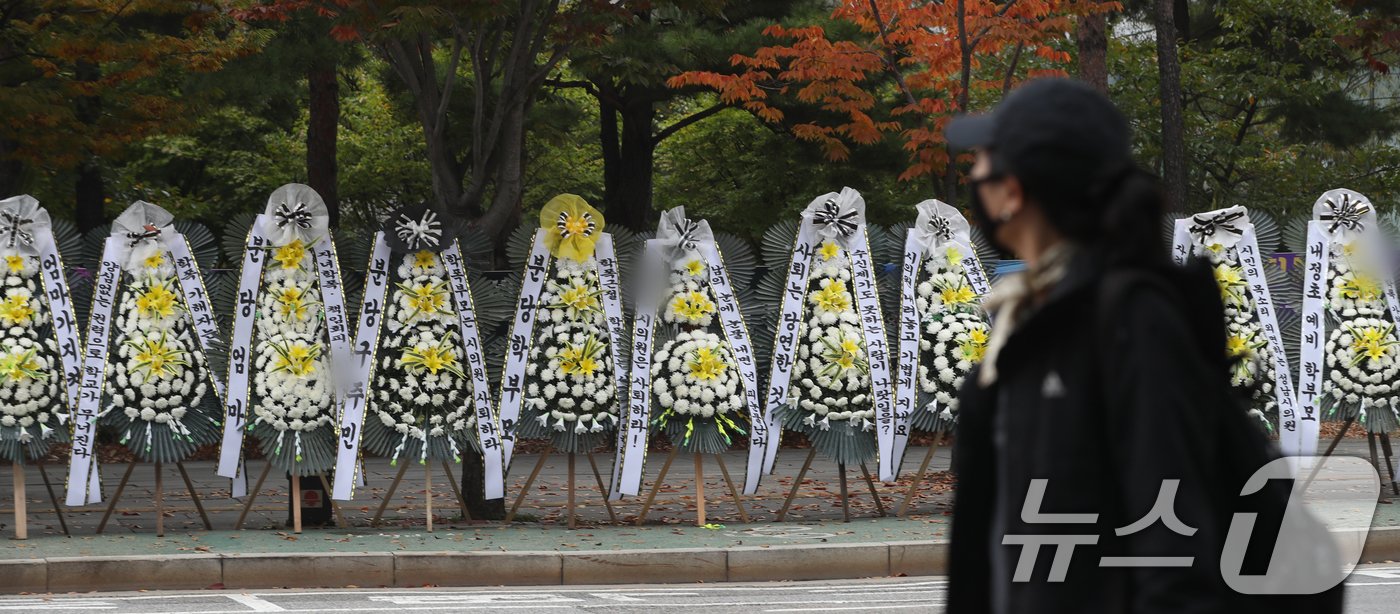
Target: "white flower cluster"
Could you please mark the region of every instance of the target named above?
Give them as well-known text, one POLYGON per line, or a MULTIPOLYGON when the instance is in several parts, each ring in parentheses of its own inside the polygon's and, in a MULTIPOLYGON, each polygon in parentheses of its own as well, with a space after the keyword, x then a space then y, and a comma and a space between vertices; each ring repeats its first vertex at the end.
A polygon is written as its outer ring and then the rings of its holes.
POLYGON ((263 279, 259 300, 253 383, 255 425, 266 425, 277 433, 279 450, 283 435, 289 431, 298 435, 297 446, 302 445, 298 434, 313 431, 332 422, 333 417, 330 375, 323 337, 323 308, 319 301, 320 294, 311 252, 300 240, 273 249, 263 279))
POLYGON ((1326 348, 1327 377, 1324 383, 1324 392, 1333 399, 1351 406, 1358 406, 1363 415, 1374 407, 1394 413, 1400 405, 1400 342, 1393 323, 1380 318, 1358 317, 1346 321, 1330 334, 1326 348))
POLYGON ((394 448, 378 452, 397 459, 412 440, 418 442, 414 450, 421 461, 427 459, 433 448, 429 442, 442 437, 454 458, 460 458, 459 441, 469 440, 477 427, 472 401, 472 385, 463 362, 464 348, 456 329, 458 324, 440 260, 435 253, 424 251, 406 255, 396 272, 409 281, 396 287, 386 318, 387 332, 382 342, 369 407, 384 428, 393 432, 394 448))
POLYGON ((1257 311, 1257 305, 1236 251, 1216 245, 1205 248, 1197 248, 1196 253, 1211 263, 1224 308, 1227 340, 1226 352, 1231 364, 1229 375, 1232 387, 1249 398, 1250 414, 1259 419, 1266 430, 1273 430, 1272 419, 1268 416, 1276 413, 1278 408, 1274 390, 1276 379, 1272 354, 1257 311))
POLYGON ((932 397, 933 402, 914 411, 936 410, 941 421, 948 423, 955 417, 958 406, 958 395, 966 376, 983 358, 990 336, 989 325, 979 313, 968 311, 937 311, 924 320, 919 344, 920 352, 918 383, 920 391, 932 397))
POLYGON ((563 433, 571 431, 575 435, 601 432, 609 425, 617 425, 616 386, 613 376, 613 363, 607 344, 607 339, 599 327, 565 321, 543 326, 537 342, 531 351, 526 370, 528 384, 524 402, 535 414, 534 419, 539 427, 563 433))
POLYGON ((601 301, 601 288, 596 269, 596 260, 590 258, 584 262, 560 258, 553 260, 552 279, 546 283, 539 300, 541 307, 537 312, 539 326, 554 323, 572 323, 585 325, 601 331, 605 329, 605 318, 601 301))
POLYGON ((115 321, 114 336, 115 357, 106 363, 110 397, 107 411, 119 411, 132 423, 139 421, 167 425, 177 435, 188 437, 191 433, 182 420, 189 410, 202 404, 207 388, 199 372, 203 358, 185 317, 186 311, 175 277, 174 268, 167 264, 162 252, 151 253, 124 288, 115 321))
POLYGON ((39 267, 38 258, 21 254, 14 250, 6 250, 0 254, 0 270, 3 274, 3 298, 0 302, 0 425, 5 439, 27 444, 36 438, 47 439, 54 433, 51 424, 63 410, 63 375, 60 368, 56 341, 51 334, 46 334, 51 318, 42 303, 37 277, 39 267))
POLYGON ((919 274, 920 280, 916 287, 915 299, 918 313, 926 316, 944 310, 975 310, 977 306, 977 295, 967 282, 964 268, 961 262, 963 257, 962 250, 954 244, 934 249, 923 259, 919 274))
POLYGON ((1371 274, 1362 267, 1358 267, 1350 254, 1351 249, 1344 245, 1334 245, 1327 276, 1328 280, 1327 308, 1343 320, 1360 316, 1380 317, 1386 309, 1383 280, 1379 277, 1371 274))
POLYGON ((708 418, 725 415, 739 410, 744 405, 740 393, 740 378, 731 349, 726 341, 716 334, 701 331, 680 333, 676 338, 666 343, 654 356, 652 388, 659 406, 678 415, 708 418))
POLYGON ((850 259, 840 247, 829 241, 818 248, 806 298, 809 317, 800 325, 798 350, 792 376, 796 384, 790 388, 791 403, 807 414, 802 421, 803 425, 828 430, 832 421, 848 421, 864 430, 873 429, 874 408, 870 390, 870 373, 861 323, 849 287, 852 275, 850 259))

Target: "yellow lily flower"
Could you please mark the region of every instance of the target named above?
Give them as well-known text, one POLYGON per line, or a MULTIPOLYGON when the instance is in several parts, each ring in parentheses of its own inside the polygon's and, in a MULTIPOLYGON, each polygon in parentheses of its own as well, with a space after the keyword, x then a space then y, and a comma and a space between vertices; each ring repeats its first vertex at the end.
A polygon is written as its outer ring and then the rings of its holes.
POLYGON ((830 284, 812 294, 812 299, 816 306, 823 311, 837 313, 846 311, 851 308, 851 294, 846 290, 845 281, 833 280, 830 284))
POLYGON ((695 291, 679 294, 672 300, 672 307, 678 317, 692 324, 698 323, 715 312, 715 304, 702 292, 695 291))
POLYGON ((823 261, 831 260, 841 254, 841 249, 834 241, 826 241, 820 245, 817 253, 821 257, 823 261))
POLYGON ((434 268, 437 264, 437 255, 431 251, 423 250, 414 254, 413 267, 422 268, 434 268))
POLYGON ((582 345, 569 344, 559 352, 560 368, 565 375, 573 375, 590 376, 603 365, 597 358, 602 354, 604 346, 590 335, 582 345))
POLYGON ((306 254, 306 246, 299 238, 290 243, 275 250, 273 257, 284 270, 300 268, 302 261, 306 254))
POLYGON ((16 255, 10 255, 5 257, 7 269, 11 273, 18 273, 22 271, 25 264, 25 260, 24 256, 16 255))
POLYGON ((688 370, 692 376, 701 381, 709 381, 717 379, 722 374, 728 365, 721 357, 719 353, 708 347, 703 347, 696 350, 687 363, 688 370))
POLYGON ((0 302, 0 321, 9 327, 18 326, 26 326, 30 323, 35 312, 30 305, 30 297, 22 293, 10 296, 0 302))
POLYGON ((595 245, 605 226, 603 215, 592 207, 581 197, 571 194, 561 194, 550 200, 541 211, 540 226, 546 230, 545 245, 555 257, 573 260, 582 262, 593 256, 595 245))
POLYGON ((136 303, 138 312, 141 316, 149 318, 158 317, 168 317, 173 314, 176 303, 176 296, 165 284, 153 284, 137 296, 136 303))

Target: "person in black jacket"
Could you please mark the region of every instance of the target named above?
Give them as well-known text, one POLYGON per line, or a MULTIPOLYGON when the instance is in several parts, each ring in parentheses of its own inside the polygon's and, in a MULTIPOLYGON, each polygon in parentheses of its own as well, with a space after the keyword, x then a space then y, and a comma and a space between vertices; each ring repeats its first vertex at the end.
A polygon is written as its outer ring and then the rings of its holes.
POLYGON ((1248 597, 1231 590, 1221 577, 1221 552, 1241 483, 1260 464, 1276 456, 1270 443, 1247 423, 1229 388, 1222 307, 1209 269, 1173 267, 1161 233, 1163 205, 1155 178, 1132 164, 1128 123, 1108 99, 1084 84, 1061 78, 1031 81, 1007 97, 991 114, 956 118, 946 129, 950 144, 976 153, 971 173, 973 218, 994 242, 1025 261, 1027 270, 1000 282, 987 300, 994 327, 983 364, 969 376, 962 394, 956 440, 958 478, 950 552, 949 613, 1090 612, 1240 612, 1307 601, 1315 612, 1340 611, 1340 588, 1322 600, 1248 597), (1139 557, 1160 557, 1156 564, 1136 567, 1139 557))

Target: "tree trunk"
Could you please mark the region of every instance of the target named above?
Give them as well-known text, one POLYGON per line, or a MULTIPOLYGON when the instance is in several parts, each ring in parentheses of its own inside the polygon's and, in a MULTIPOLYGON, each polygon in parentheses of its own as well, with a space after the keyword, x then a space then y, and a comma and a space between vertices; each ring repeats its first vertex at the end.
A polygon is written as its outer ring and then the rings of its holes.
POLYGON ((1078 48, 1078 73, 1079 79, 1089 84, 1107 95, 1107 64, 1106 66, 1108 44, 1107 31, 1107 14, 1097 13, 1080 17, 1078 22, 1076 35, 1078 48))
POLYGON ((605 195, 609 218, 612 222, 635 231, 641 231, 654 227, 652 200, 655 142, 653 135, 655 109, 650 99, 630 101, 622 110, 622 129, 620 165, 616 172, 619 182, 613 191, 605 195))
MULTIPOLYGON (((100 159, 91 151, 86 151, 86 158, 78 165, 75 186, 75 218, 80 230, 85 232, 103 223, 104 219, 105 190, 101 173, 100 159)), ((75 102, 77 119, 86 125, 91 138, 97 138, 95 126, 100 116, 100 100, 96 96, 79 98, 75 102)), ((95 64, 80 60, 76 65, 75 74, 78 79, 84 81, 96 81, 100 76, 100 68, 95 64)))
POLYGON ((24 184, 23 178, 24 168, 22 162, 12 157, 16 144, 12 141, 0 139, 0 200, 22 193, 24 184))
POLYGON ((613 201, 614 196, 621 189, 622 177, 622 151, 620 139, 617 108, 610 101, 614 93, 610 92, 607 85, 599 84, 598 87, 603 96, 598 97, 600 117, 599 133, 602 153, 604 181, 604 205, 610 205, 613 201))
POLYGON ((327 206, 332 229, 339 227, 341 213, 338 195, 337 134, 340 111, 336 62, 331 58, 314 63, 308 72, 309 90, 309 115, 306 142, 306 160, 308 185, 319 193, 327 206))
POLYGON ((492 205, 478 221, 478 227, 499 246, 504 246, 514 227, 519 224, 523 194, 525 139, 525 117, 528 110, 522 104, 510 109, 502 125, 502 131, 498 149, 499 163, 497 167, 492 205))
POLYGON ((1154 15, 1159 76, 1159 90, 1162 124, 1162 167, 1164 192, 1168 212, 1183 212, 1187 211, 1187 173, 1184 137, 1185 128, 1181 84, 1181 71, 1177 50, 1177 34, 1174 15, 1174 0, 1154 0, 1154 15))

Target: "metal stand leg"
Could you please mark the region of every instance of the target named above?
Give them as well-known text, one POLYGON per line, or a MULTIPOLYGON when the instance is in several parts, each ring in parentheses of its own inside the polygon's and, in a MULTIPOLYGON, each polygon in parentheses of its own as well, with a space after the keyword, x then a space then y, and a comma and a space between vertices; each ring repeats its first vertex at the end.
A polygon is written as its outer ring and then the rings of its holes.
POLYGON ((529 492, 530 488, 544 466, 546 461, 553 449, 552 445, 545 448, 528 478, 508 513, 504 521, 506 523, 511 523, 518 509, 529 492))
POLYGON ((672 451, 668 456, 647 498, 644 502, 635 524, 639 526, 643 524, 659 490, 672 463, 679 453, 679 447, 673 447, 672 451))
POLYGON ((568 475, 567 478, 567 525, 569 529, 576 529, 577 525, 575 502, 575 452, 569 452, 567 458, 568 475))
POLYGON ((24 466, 19 462, 14 462, 12 466, 13 470, 13 493, 14 497, 15 533, 14 538, 18 540, 27 540, 27 497, 24 466))
POLYGON ((882 502, 866 463, 862 462, 860 465, 864 479, 870 491, 880 517, 886 517, 887 513, 882 502))
POLYGON ((793 483, 793 486, 783 506, 775 518, 779 522, 784 521, 786 515, 798 491, 800 485, 811 465, 814 459, 816 452, 815 448, 812 448, 793 483))
POLYGON ((926 475, 929 466, 935 454, 938 444, 939 438, 935 437, 922 461, 919 469, 910 485, 908 492, 897 513, 897 517, 904 517, 907 513, 910 506, 917 494, 917 490, 922 483, 926 475))
POLYGON ((48 493, 62 530, 65 536, 72 536, 67 526, 65 516, 59 503, 58 503, 55 491, 46 471, 44 464, 41 461, 37 464, 46 489, 48 493))
POLYGON ((442 466, 447 480, 460 506, 463 520, 468 521, 472 520, 467 504, 460 487, 447 461, 443 460, 442 466))
POLYGON ((715 454, 714 456, 729 490, 735 502, 741 521, 747 524, 750 520, 743 504, 742 498, 734 483, 731 478, 724 461, 722 454, 715 454))
POLYGON ((255 484, 254 488, 249 492, 248 497, 243 509, 240 513, 235 525, 235 530, 243 530, 244 524, 246 517, 252 508, 266 479, 270 472, 272 467, 269 461, 264 468, 255 484))
POLYGON ((127 468, 99 524, 96 531, 97 534, 102 534, 122 494, 129 481, 130 476, 134 470, 135 463, 129 463, 127 468))
POLYGON ((212 525, 196 491, 194 487, 187 471, 182 462, 177 462, 176 465, 189 493, 198 513, 202 520, 206 530, 212 530, 212 525))
POLYGON ((611 522, 616 524, 617 520, 614 510, 608 497, 608 490, 603 481, 597 464, 593 454, 590 452, 585 454, 590 464, 598 486, 600 495, 603 501, 611 522))
POLYGON ((406 460, 400 467, 388 490, 384 494, 380 504, 371 522, 371 526, 378 526, 382 518, 384 512, 408 469, 409 464, 406 460))
POLYGON ((1395 468, 1393 461, 1393 451, 1390 438, 1388 433, 1381 433, 1379 436, 1386 466, 1389 473, 1393 494, 1400 495, 1400 484, 1397 483, 1395 468))

